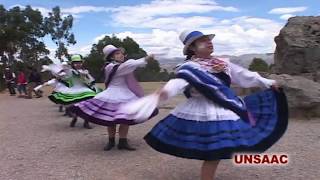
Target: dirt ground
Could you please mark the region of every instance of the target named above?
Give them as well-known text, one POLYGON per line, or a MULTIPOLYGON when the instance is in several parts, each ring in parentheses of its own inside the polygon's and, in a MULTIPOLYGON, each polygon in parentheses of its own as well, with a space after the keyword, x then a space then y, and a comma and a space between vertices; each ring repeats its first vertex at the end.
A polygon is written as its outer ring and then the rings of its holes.
MULTIPOLYGON (((3 92, 0 96, 0 180, 194 180, 199 179, 201 161, 178 158, 157 152, 149 147, 142 138, 154 125, 158 121, 169 113, 172 107, 184 98, 178 97, 162 107, 159 115, 152 120, 140 125, 132 126, 129 133, 130 143, 139 149, 136 151, 130 152, 114 149, 106 153, 103 148, 107 141, 107 132, 105 127, 94 125, 94 129, 89 130, 81 128, 83 120, 79 120, 75 128, 69 128, 70 119, 58 112, 58 106, 49 101, 46 97, 41 98, 27 99, 12 97, 3 92)), ((218 168, 216 180, 253 180, 257 179, 266 180, 272 179, 277 180, 315 180, 320 179, 320 119, 306 120, 299 120, 291 119, 285 136, 275 145, 265 153, 285 153, 289 155, 289 164, 285 166, 235 166, 230 159, 222 161, 218 168)), ((143 83, 148 92, 159 87, 159 83, 143 83)), ((48 95, 49 89, 44 94, 48 95)))

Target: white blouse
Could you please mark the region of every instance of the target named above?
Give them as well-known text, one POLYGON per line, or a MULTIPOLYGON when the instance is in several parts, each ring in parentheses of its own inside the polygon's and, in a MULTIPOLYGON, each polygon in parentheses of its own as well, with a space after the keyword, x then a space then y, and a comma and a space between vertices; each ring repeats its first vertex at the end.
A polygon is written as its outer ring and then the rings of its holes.
MULTIPOLYGON (((188 120, 201 121, 209 121, 232 120, 238 120, 241 118, 236 114, 228 109, 226 109, 206 98, 198 92, 192 87, 190 92, 192 97, 183 102, 176 107, 171 113, 177 117, 188 120)), ((226 72, 230 76, 232 83, 233 83, 245 88, 254 87, 270 87, 276 81, 264 78, 257 73, 253 72, 227 61, 228 66, 226 72)), ((183 79, 179 78, 171 80, 164 86, 163 90, 167 92, 169 98, 183 92, 189 83, 183 79)), ((201 67, 198 63, 194 62, 186 62, 189 64, 196 67, 201 67)))
MULTIPOLYGON (((111 102, 114 103, 118 103, 127 102, 133 99, 137 99, 138 97, 129 89, 126 81, 125 76, 126 75, 133 72, 136 68, 145 66, 147 63, 145 59, 146 58, 142 58, 137 60, 132 59, 125 61, 126 62, 120 64, 115 74, 112 79, 112 80, 109 84, 107 89, 95 96, 95 98, 105 101, 111 102)), ((109 64, 105 69, 105 77, 109 77, 111 70, 114 66, 116 64, 109 64)))
MULTIPOLYGON (((183 102, 179 103, 174 110, 171 111, 171 114, 179 118, 187 120, 196 121, 214 121, 233 120, 235 121, 240 119, 240 117, 232 111, 221 106, 206 98, 198 92, 193 88, 191 88, 191 98, 189 98, 183 102)), ((275 81, 261 77, 258 73, 250 71, 234 64, 226 61, 228 63, 226 73, 230 75, 232 83, 236 84, 242 87, 253 87, 257 86, 264 87, 269 87, 276 82, 275 81)), ((139 121, 143 121, 147 119, 151 114, 154 108, 156 108, 161 103, 160 101, 159 94, 154 93, 135 101, 128 103, 120 108, 120 109, 129 113, 133 115, 133 117, 139 121)), ((163 88, 163 91, 167 92, 169 98, 170 98, 180 93, 182 93, 189 84, 188 82, 180 78, 169 80, 163 88)), ((201 67, 199 63, 193 62, 186 62, 189 64, 198 68, 201 67)))
MULTIPOLYGON (((257 87, 267 88, 275 84, 275 80, 267 79, 261 76, 256 72, 253 72, 233 63, 226 61, 228 64, 228 69, 226 73, 230 76, 231 80, 231 82, 244 88, 257 87)), ((170 80, 170 81, 165 85, 163 89, 167 92, 169 97, 172 97, 180 93, 182 93, 189 84, 188 82, 183 79, 179 78, 178 78, 170 80)), ((193 62, 186 62, 189 64, 196 67, 200 67, 201 66, 197 63, 193 62)), ((193 89, 190 93, 195 92, 193 89)))
MULTIPOLYGON (((115 76, 114 74, 114 78, 120 76, 126 75, 132 72, 138 67, 142 67, 146 65, 147 63, 145 59, 146 58, 141 58, 137 60, 131 59, 130 59, 120 64, 117 70, 115 76)), ((104 77, 108 77, 111 70, 115 64, 110 64, 105 67, 106 76, 104 77)))

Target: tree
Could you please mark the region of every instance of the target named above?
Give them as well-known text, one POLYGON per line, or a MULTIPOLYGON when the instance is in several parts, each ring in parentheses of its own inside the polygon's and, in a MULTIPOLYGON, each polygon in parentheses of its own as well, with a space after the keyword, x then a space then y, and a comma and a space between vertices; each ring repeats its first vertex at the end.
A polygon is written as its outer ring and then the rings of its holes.
POLYGON ((146 52, 141 48, 140 48, 139 44, 135 42, 132 38, 128 37, 124 38, 126 39, 123 39, 122 43, 122 47, 125 49, 128 56, 127 58, 130 59, 136 59, 140 58, 144 56, 146 56, 146 52))
POLYGON ((40 57, 46 56, 49 52, 42 41, 42 39, 46 34, 43 28, 43 18, 40 12, 31 8, 31 6, 26 6, 26 8, 22 9, 19 7, 14 7, 7 11, 3 6, 0 6, 0 41, 2 42, 0 46, 0 54, 2 62, 6 65, 12 66, 15 62, 15 57, 19 58, 23 61, 33 66, 38 62, 40 57))
POLYGON ((61 13, 59 6, 57 6, 52 9, 52 12, 49 12, 49 17, 46 17, 44 21, 44 25, 45 31, 49 33, 51 36, 51 38, 57 46, 58 47, 56 51, 55 55, 61 62, 63 57, 70 58, 67 47, 71 45, 77 44, 76 43, 76 42, 74 34, 70 32, 71 29, 73 25, 73 16, 71 15, 65 16, 67 17, 62 18, 61 13))
POLYGON ((263 72, 267 72, 269 71, 269 67, 268 65, 263 59, 259 58, 254 58, 249 67, 249 70, 254 71, 263 72))
POLYGON ((173 79, 176 78, 176 74, 174 72, 170 72, 169 77, 169 79, 173 79))
POLYGON ((154 73, 158 73, 162 70, 161 69, 159 62, 157 60, 153 59, 153 60, 149 62, 146 66, 146 70, 147 69, 154 73))
POLYGON ((24 32, 23 25, 24 20, 21 9, 18 7, 14 7, 8 11, 2 6, 0 7, 1 21, 0 19, 1 25, 1 37, 0 35, 1 46, 0 51, 1 49, 0 55, 2 56, 6 56, 6 58, 2 58, 4 64, 6 65, 10 65, 13 63, 14 59, 14 54, 18 51, 19 45, 21 41, 26 33, 24 32))
POLYGON ((85 65, 92 74, 95 79, 100 82, 103 81, 103 74, 102 69, 104 66, 105 62, 103 52, 103 48, 107 45, 111 44, 117 47, 122 47, 125 49, 127 56, 128 59, 137 59, 146 56, 146 52, 132 39, 128 37, 122 40, 117 37, 113 35, 111 36, 105 36, 103 39, 99 40, 97 44, 93 44, 91 50, 90 54, 86 57, 85 58, 85 65))
POLYGON ((159 73, 159 80, 164 81, 168 81, 170 78, 168 71, 165 69, 163 69, 163 71, 159 73))
POLYGON ((47 34, 43 27, 43 18, 41 14, 38 10, 34 10, 29 6, 28 6, 23 10, 23 15, 25 18, 24 28, 26 29, 26 33, 24 36, 20 46, 19 58, 25 62, 29 62, 27 63, 32 66, 39 67, 43 63, 40 63, 43 58, 46 58, 49 53, 49 51, 46 47, 44 43, 41 39, 42 38, 47 34))
POLYGON ((7 48, 7 33, 6 29, 7 15, 7 11, 2 4, 1 6, 0 4, 0 43, 0 56, 1 60, 0 61, 1 63, 5 63, 3 58, 7 48))
POLYGON ((4 66, 10 66, 13 68, 18 67, 18 63, 23 63, 26 65, 38 68, 43 64, 46 64, 52 62, 48 57, 49 51, 46 47, 42 38, 50 34, 53 41, 58 45, 58 49, 55 55, 60 59, 64 56, 68 57, 67 45, 68 46, 76 43, 74 35, 70 31, 72 27, 73 17, 70 15, 64 18, 61 18, 60 8, 58 7, 53 8, 52 12, 44 19, 40 11, 32 9, 31 5, 24 8, 20 8, 19 5, 8 10, 2 5, 0 5, 0 63, 4 66))

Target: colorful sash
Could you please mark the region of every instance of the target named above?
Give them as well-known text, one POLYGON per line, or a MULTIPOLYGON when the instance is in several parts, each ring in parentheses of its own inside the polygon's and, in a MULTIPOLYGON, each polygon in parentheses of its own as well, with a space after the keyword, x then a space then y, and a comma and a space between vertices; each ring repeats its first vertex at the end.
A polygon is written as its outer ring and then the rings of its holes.
POLYGON ((207 98, 215 103, 219 104, 221 106, 234 112, 244 120, 249 122, 249 117, 247 109, 245 104, 242 99, 239 98, 236 94, 229 86, 230 78, 225 73, 222 77, 221 74, 210 73, 203 69, 189 65, 190 64, 185 64, 180 67, 177 73, 177 77, 184 79, 193 87, 200 93, 207 98))

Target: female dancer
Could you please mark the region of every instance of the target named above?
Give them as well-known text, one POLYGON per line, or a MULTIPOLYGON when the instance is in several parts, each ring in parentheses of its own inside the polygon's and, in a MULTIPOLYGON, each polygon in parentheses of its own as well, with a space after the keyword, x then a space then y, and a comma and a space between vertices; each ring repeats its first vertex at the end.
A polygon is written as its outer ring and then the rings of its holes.
POLYGON ((274 144, 284 133, 286 129, 288 120, 287 103, 285 95, 277 86, 275 81, 261 77, 258 73, 252 72, 227 61, 212 57, 213 49, 212 41, 214 34, 206 35, 198 31, 185 31, 179 36, 184 45, 184 54, 187 55, 187 61, 178 68, 177 73, 177 78, 169 81, 165 86, 153 94, 122 106, 119 110, 125 110, 135 118, 142 120, 148 117, 154 108, 161 102, 171 98, 179 93, 183 92, 188 99, 184 102, 180 104, 165 118, 155 125, 155 126, 145 137, 146 142, 154 149, 160 152, 184 158, 203 160, 201 175, 201 180, 213 180, 218 164, 221 159, 231 159, 234 153, 245 152, 263 152, 274 144), (245 97, 242 101, 230 88, 231 82, 245 88, 259 86, 265 88, 272 88, 245 97))
MULTIPOLYGON (((146 65, 152 58, 152 56, 148 56, 137 60, 130 59, 125 61, 125 55, 122 49, 114 47, 113 45, 106 45, 103 50, 107 63, 104 69, 105 75, 105 82, 106 90, 100 93, 92 99, 75 104, 71 109, 71 110, 84 119, 94 123, 108 127, 109 142, 104 148, 105 152, 111 150, 115 145, 116 125, 120 123, 119 130, 119 140, 118 149, 122 149, 131 151, 136 149, 128 145, 127 137, 129 129, 129 125, 138 124, 133 119, 124 112, 115 113, 121 104, 135 100, 139 97, 143 96, 143 92, 137 81, 134 77, 133 72, 136 68, 146 65)), ((156 109, 153 115, 157 113, 156 109)))

